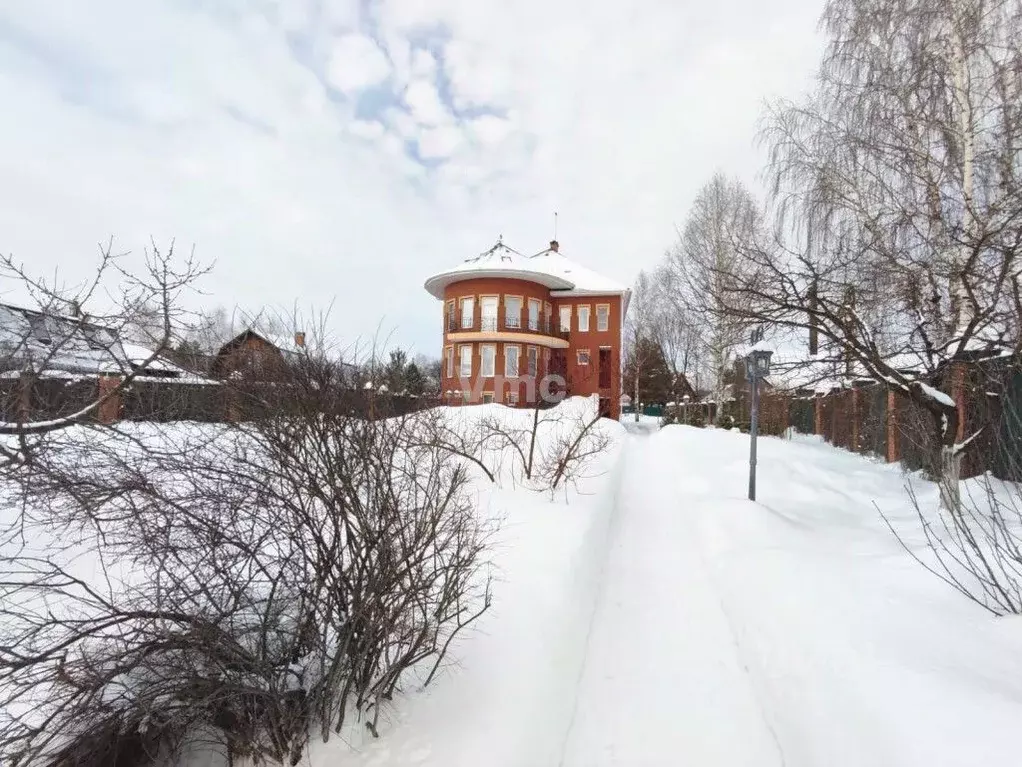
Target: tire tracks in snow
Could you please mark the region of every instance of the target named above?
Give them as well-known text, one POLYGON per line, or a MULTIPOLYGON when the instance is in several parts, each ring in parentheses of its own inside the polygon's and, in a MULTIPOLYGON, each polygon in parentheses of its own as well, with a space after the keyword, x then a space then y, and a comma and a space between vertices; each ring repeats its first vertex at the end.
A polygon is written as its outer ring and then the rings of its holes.
POLYGON ((764 725, 777 749, 780 767, 789 767, 781 740, 772 720, 763 699, 762 685, 757 682, 756 675, 751 671, 749 659, 750 653, 740 638, 732 614, 727 608, 726 603, 712 569, 698 541, 698 533, 695 533, 691 547, 695 550, 705 575, 717 601, 720 611, 726 622, 736 657, 751 690, 764 725))
POLYGON ((601 606, 604 602, 610 553, 614 545, 615 538, 614 533, 618 527, 620 514, 620 498, 635 442, 647 438, 649 433, 644 430, 629 430, 623 446, 619 462, 612 506, 606 525, 604 542, 600 553, 601 563, 599 574, 599 581, 596 588, 586 630, 582 660, 580 664, 574 686, 574 696, 570 717, 561 744, 558 762, 558 767, 565 767, 569 746, 576 724, 580 704, 582 683, 587 671, 593 633, 601 606))

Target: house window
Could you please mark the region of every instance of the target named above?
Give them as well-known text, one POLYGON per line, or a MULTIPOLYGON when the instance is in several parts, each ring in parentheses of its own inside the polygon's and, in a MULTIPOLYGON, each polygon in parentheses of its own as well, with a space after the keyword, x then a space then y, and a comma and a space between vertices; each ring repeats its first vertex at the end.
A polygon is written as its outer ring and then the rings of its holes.
POLYGON ((497 331, 498 306, 499 296, 482 296, 480 300, 481 330, 486 331, 497 331))
POLYGON ((455 303, 452 299, 446 303, 446 328, 448 332, 456 330, 457 326, 456 324, 455 303))
POLYGON ((571 326, 571 306, 562 306, 559 308, 560 324, 560 331, 565 333, 570 332, 571 326))
POLYGON ((507 392, 507 403, 513 406, 517 405, 519 400, 518 392, 507 392))
POLYGON ((590 356, 589 349, 577 349, 577 364, 580 366, 588 366, 590 363, 590 356))
POLYGON ((537 375, 538 353, 537 347, 533 346, 529 346, 527 350, 527 355, 528 375, 533 377, 537 375))
POLYGON ((446 375, 449 379, 454 376, 454 351, 453 347, 446 347, 445 350, 446 375))
POLYGON ((459 370, 459 375, 464 378, 471 377, 472 373, 472 344, 459 346, 459 359, 460 363, 459 370))
POLYGON ((464 329, 469 329, 473 327, 474 315, 474 297, 466 297, 461 299, 461 327, 464 329))
POLYGON ((481 358, 481 375, 484 377, 495 377, 495 371, 496 345, 492 344, 484 344, 480 346, 481 358))
POLYGON ((589 305, 580 305, 578 308, 578 330, 581 332, 589 332, 590 309, 589 305))
POLYGON ((552 307, 550 303, 544 303, 544 329, 547 334, 551 333, 552 325, 552 307))
POLYGON ((597 322, 597 332, 606 332, 609 328, 609 320, 610 306, 607 304, 599 304, 596 306, 597 322))
POLYGON ((493 393, 485 392, 482 396, 482 400, 484 404, 490 404, 494 401, 494 397, 493 393))
POLYGON ((518 377, 519 373, 519 361, 520 347, 516 345, 505 345, 504 349, 505 353, 505 376, 512 378, 518 377))
POLYGON ((528 318, 528 329, 531 331, 539 331, 539 325, 540 309, 541 303, 539 300, 531 299, 530 298, 528 308, 529 313, 528 318))
POLYGON ((521 329, 522 298, 518 296, 504 296, 505 308, 505 327, 511 329, 521 329))

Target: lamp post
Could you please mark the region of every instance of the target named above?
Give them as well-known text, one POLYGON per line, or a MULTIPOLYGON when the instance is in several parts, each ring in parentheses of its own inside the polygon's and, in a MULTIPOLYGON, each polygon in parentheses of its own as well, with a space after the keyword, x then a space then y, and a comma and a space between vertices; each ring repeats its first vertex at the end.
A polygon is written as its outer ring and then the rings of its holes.
POLYGON ((750 442, 750 468, 748 497, 751 501, 756 501, 756 476, 759 394, 759 382, 769 374, 772 351, 762 344, 762 331, 758 330, 754 335, 754 344, 746 358, 746 367, 747 377, 751 385, 750 442))
POLYGON ((682 400, 683 398, 684 416, 684 421, 685 425, 688 425, 688 406, 690 398, 690 395, 684 394, 682 400))

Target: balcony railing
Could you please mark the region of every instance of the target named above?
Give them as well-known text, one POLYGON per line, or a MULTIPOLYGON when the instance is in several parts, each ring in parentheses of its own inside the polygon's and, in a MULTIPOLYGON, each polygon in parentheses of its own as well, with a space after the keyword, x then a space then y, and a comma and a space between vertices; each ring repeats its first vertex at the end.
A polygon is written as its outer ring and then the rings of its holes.
POLYGON ((448 315, 445 319, 446 332, 471 331, 496 332, 523 332, 543 334, 567 340, 569 335, 567 331, 562 331, 557 322, 540 318, 527 318, 524 323, 520 317, 504 315, 500 316, 483 316, 477 311, 470 317, 460 315, 452 316, 448 315))

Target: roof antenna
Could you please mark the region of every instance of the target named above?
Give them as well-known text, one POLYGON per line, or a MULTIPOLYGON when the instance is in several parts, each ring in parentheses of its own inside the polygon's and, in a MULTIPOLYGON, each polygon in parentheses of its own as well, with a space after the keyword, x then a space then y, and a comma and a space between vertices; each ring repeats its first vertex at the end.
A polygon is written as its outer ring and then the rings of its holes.
POLYGON ((550 241, 549 249, 555 253, 559 251, 559 244, 557 239, 558 229, 558 213, 554 210, 554 238, 550 241))

